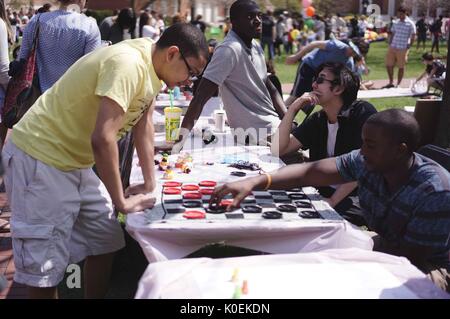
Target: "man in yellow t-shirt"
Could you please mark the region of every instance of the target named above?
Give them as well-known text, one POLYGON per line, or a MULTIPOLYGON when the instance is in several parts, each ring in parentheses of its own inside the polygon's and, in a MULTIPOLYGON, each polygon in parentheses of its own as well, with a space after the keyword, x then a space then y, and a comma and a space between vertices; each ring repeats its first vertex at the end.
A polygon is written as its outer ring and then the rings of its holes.
POLYGON ((5 183, 12 211, 11 223, 16 272, 14 280, 29 287, 30 297, 41 297, 52 298, 57 296, 56 286, 63 278, 67 264, 85 259, 85 298, 102 298, 106 291, 109 278, 113 253, 124 246, 123 234, 119 225, 113 217, 113 207, 124 213, 141 211, 154 205, 155 199, 147 194, 155 188, 152 111, 154 98, 160 90, 161 80, 171 87, 190 84, 192 77, 201 74, 208 58, 208 46, 203 34, 195 26, 188 24, 176 24, 165 31, 157 43, 145 38, 125 41, 113 46, 99 49, 83 57, 66 72, 57 83, 41 96, 30 110, 14 128, 10 139, 3 151, 3 161, 7 171, 5 183), (144 183, 130 186, 124 194, 120 177, 117 140, 131 128, 144 179, 144 183), (91 167, 95 162, 100 179, 95 175, 91 167))

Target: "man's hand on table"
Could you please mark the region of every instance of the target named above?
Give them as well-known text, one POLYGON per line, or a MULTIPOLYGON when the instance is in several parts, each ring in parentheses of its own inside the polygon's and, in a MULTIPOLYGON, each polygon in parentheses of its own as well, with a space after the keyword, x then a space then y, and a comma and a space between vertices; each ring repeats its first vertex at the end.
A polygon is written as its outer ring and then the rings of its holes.
POLYGON ((121 205, 116 205, 116 209, 122 213, 127 214, 142 211, 146 209, 151 208, 154 206, 156 200, 155 198, 148 194, 137 194, 139 195, 134 195, 127 197, 121 205))
POLYGON ((265 178, 264 174, 259 176, 248 178, 240 181, 232 182, 221 185, 216 187, 211 197, 209 205, 219 205, 222 199, 228 194, 232 194, 233 198, 233 203, 226 209, 229 211, 239 208, 241 201, 244 200, 261 181, 261 178, 265 178))
POLYGON ((143 183, 139 184, 134 184, 129 186, 125 191, 125 197, 128 197, 134 195, 143 194, 147 194, 153 192, 155 185, 153 185, 147 186, 143 183))

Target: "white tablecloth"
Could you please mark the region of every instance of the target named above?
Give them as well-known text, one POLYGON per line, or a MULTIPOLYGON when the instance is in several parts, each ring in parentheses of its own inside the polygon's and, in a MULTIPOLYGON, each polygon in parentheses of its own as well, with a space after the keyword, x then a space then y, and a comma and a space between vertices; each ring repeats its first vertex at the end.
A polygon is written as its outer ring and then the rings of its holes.
POLYGON ((219 259, 199 258, 176 260, 150 264, 139 282, 136 298, 209 298, 213 299, 232 298, 237 287, 241 287, 244 281, 247 281, 248 294, 241 294, 240 298, 264 299, 331 298, 412 298, 449 298, 450 296, 438 288, 421 272, 406 259, 381 253, 354 248, 336 249, 312 253, 254 256, 219 259))
MULTIPOLYGON (((358 229, 343 220, 337 221, 313 219, 309 220, 293 219, 267 220, 260 218, 228 219, 215 215, 203 220, 189 220, 170 218, 163 219, 164 213, 161 203, 162 178, 162 172, 157 172, 158 186, 154 193, 158 201, 152 210, 127 215, 126 230, 139 242, 149 262, 181 258, 195 251, 208 244, 221 242, 230 245, 271 253, 294 253, 302 251, 315 251, 332 248, 343 248, 356 247, 371 250, 373 245, 372 240, 358 229)), ((218 163, 224 156, 244 159, 257 163, 266 171, 272 171, 283 165, 279 159, 270 155, 269 148, 260 146, 247 146, 235 145, 232 136, 228 133, 217 133, 218 143, 205 145, 199 137, 194 136, 185 143, 184 150, 189 150, 194 159, 194 167, 191 174, 176 173, 174 180, 185 182, 197 183, 202 180, 214 180, 221 183, 237 179, 229 174, 234 169, 218 163), (205 164, 212 161, 216 163, 212 166, 205 164)), ((137 165, 137 158, 135 154, 130 180, 131 183, 142 182, 141 170, 137 165)), ((331 209, 326 202, 319 200, 318 194, 314 194, 316 200, 312 200, 316 210, 325 212, 331 209)), ((163 143, 164 133, 157 133, 155 144, 163 143)), ((307 192, 314 193, 313 189, 308 187, 307 192)), ((247 176, 258 173, 249 171, 247 176)))

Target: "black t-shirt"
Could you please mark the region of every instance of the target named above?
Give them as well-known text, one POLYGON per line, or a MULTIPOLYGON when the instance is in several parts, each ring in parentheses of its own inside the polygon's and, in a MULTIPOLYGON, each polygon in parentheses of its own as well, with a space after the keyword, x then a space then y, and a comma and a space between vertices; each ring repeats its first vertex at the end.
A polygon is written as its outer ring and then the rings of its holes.
POLYGON ((195 25, 198 28, 204 33, 206 29, 206 25, 205 23, 201 21, 195 20, 196 21, 191 21, 191 24, 195 25))
POLYGON ((262 21, 262 36, 265 37, 272 37, 273 28, 275 25, 273 19, 268 16, 263 16, 262 21))
MULTIPOLYGON (((358 100, 348 107, 343 107, 338 115, 338 119, 339 127, 337 132, 334 156, 338 156, 360 148, 362 144, 361 134, 363 125, 369 117, 377 112, 373 105, 365 101, 358 100)), ((293 136, 302 144, 304 150, 309 149, 309 156, 311 161, 321 160, 328 157, 327 152, 327 147, 328 129, 327 124, 328 120, 325 113, 322 109, 321 111, 314 113, 308 118, 292 132, 293 136)))
POLYGON ((426 33, 428 28, 428 26, 422 18, 421 20, 419 20, 416 24, 417 32, 420 33, 426 33))
POLYGON ((426 70, 427 74, 430 74, 433 69, 436 68, 436 71, 434 75, 432 76, 437 77, 441 77, 442 75, 446 70, 446 68, 444 64, 439 60, 435 60, 431 65, 427 65, 426 70))

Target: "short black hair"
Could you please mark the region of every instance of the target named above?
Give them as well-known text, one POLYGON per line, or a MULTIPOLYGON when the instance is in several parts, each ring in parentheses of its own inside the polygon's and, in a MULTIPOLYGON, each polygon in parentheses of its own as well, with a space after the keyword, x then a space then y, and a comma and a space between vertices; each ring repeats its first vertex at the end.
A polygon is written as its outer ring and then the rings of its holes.
POLYGON ((129 29, 134 30, 136 22, 136 17, 133 10, 130 8, 125 8, 121 10, 120 9, 116 22, 122 30, 127 29, 129 29))
POLYGON ((382 128, 396 143, 406 143, 408 150, 411 153, 417 150, 420 144, 420 126, 412 114, 400 109, 388 109, 372 115, 367 119, 366 124, 370 124, 382 128))
POLYGON ((342 92, 341 96, 343 100, 344 106, 348 106, 352 104, 356 100, 358 91, 360 87, 360 80, 358 76, 342 63, 331 62, 327 62, 320 65, 316 73, 316 77, 324 69, 329 70, 334 75, 335 81, 332 86, 340 85, 344 87, 344 91, 342 92))
POLYGON ((164 31, 156 44, 157 48, 162 49, 172 46, 177 46, 185 57, 193 57, 197 58, 201 56, 208 60, 209 55, 208 44, 204 35, 199 28, 189 23, 178 23, 171 26, 164 31))
POLYGON ((397 11, 398 12, 405 13, 406 14, 407 13, 407 9, 404 7, 400 6, 397 11))
POLYGON ((231 5, 230 10, 230 18, 231 22, 235 20, 239 16, 245 12, 246 12, 248 8, 257 7, 258 9, 258 5, 255 1, 249 0, 237 0, 231 5))
POLYGON ((432 61, 434 60, 434 57, 432 53, 427 52, 423 54, 422 57, 423 60, 432 61))

